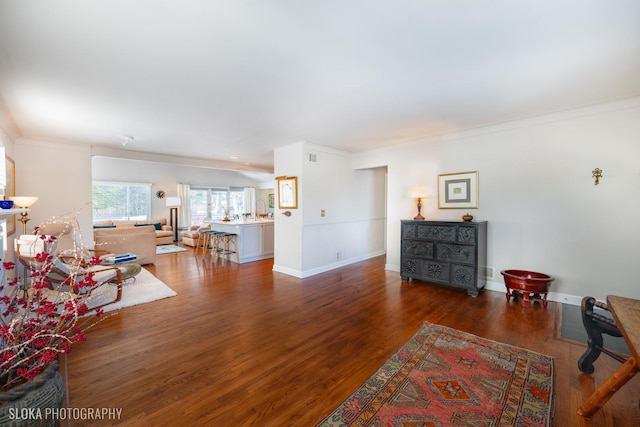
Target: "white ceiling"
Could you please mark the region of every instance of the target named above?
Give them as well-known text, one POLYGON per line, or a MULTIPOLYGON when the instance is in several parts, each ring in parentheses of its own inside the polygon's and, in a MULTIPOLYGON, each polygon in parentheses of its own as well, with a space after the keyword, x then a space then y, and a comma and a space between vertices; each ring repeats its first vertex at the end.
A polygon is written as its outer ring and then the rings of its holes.
POLYGON ((636 0, 244 0, 58 0, 54 1, 0 0, 0 95, 23 136, 121 148, 123 134, 135 137, 127 150, 226 160, 238 155, 237 163, 272 168, 274 148, 303 141, 355 152, 464 129, 640 95, 640 1, 636 0))

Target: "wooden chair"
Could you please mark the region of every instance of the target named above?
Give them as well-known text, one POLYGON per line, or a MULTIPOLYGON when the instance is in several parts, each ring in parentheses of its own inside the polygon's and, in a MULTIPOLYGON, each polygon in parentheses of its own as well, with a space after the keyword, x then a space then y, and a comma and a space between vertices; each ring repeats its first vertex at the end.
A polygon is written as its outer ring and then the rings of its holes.
POLYGON ((28 272, 25 276, 38 272, 42 269, 42 261, 38 261, 38 258, 42 259, 42 254, 49 254, 50 258, 46 274, 50 291, 46 293, 48 299, 63 303, 70 298, 82 298, 87 304, 88 308, 92 311, 117 302, 122 298, 122 271, 116 266, 92 265, 88 262, 88 254, 81 256, 77 254, 71 255, 68 250, 63 253, 56 253, 56 242, 48 243, 37 235, 24 235, 15 240, 15 252, 19 262, 23 265, 28 272), (91 297, 103 290, 101 287, 110 284, 116 285, 115 298, 96 305, 90 305, 91 297))
POLYGON ((594 368, 593 363, 597 360, 602 352, 618 361, 624 363, 628 358, 605 348, 603 341, 603 334, 609 335, 615 337, 623 337, 613 320, 603 314, 609 311, 606 303, 597 301, 592 297, 587 296, 582 299, 581 309, 583 323, 588 336, 587 349, 578 362, 578 366, 581 372, 588 374, 594 373, 594 368))

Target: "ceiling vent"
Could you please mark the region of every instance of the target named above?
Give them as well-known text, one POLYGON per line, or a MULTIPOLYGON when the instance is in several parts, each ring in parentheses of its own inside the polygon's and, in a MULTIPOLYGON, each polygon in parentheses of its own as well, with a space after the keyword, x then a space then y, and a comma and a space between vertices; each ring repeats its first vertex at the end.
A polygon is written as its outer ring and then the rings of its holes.
POLYGON ((317 162, 317 158, 316 154, 312 153, 308 153, 308 162, 315 163, 317 162))

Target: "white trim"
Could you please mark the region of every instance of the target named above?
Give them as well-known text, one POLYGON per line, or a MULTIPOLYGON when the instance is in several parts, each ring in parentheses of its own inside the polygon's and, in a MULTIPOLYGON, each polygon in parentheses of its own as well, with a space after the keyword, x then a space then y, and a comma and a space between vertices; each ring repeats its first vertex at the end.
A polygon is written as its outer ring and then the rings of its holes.
POLYGON ((386 166, 388 164, 378 163, 371 165, 360 165, 359 162, 363 159, 367 159, 373 153, 382 153, 395 152, 399 149, 420 145, 445 141, 462 139, 534 126, 581 117, 613 112, 640 107, 640 95, 621 99, 558 111, 533 116, 516 118, 507 121, 485 124, 452 132, 444 132, 433 135, 413 137, 397 144, 358 152, 352 154, 353 163, 355 169, 386 166))
MULTIPOLYGON (((554 292, 549 292, 547 295, 547 300, 561 303, 565 304, 576 305, 581 305, 582 296, 573 295, 554 292)), ((484 290, 494 291, 503 293, 505 296, 505 302, 506 300, 506 290, 505 286, 503 282, 499 282, 487 280, 485 285, 484 290)), ((400 273, 400 266, 392 264, 385 264, 385 270, 397 272, 400 273)))
POLYGON ((384 250, 383 250, 356 257, 342 260, 338 262, 326 265, 313 269, 305 271, 294 270, 274 264, 273 271, 290 275, 299 278, 306 278, 352 264, 372 258, 383 255, 387 252, 384 250))
MULTIPOLYGON (((558 302, 565 304, 576 305, 581 305, 582 297, 573 295, 565 294, 554 292, 549 292, 547 295, 547 300, 551 301, 558 302)), ((489 290, 502 292, 505 296, 505 302, 506 300, 506 290, 505 286, 503 282, 487 281, 484 289, 489 290)))

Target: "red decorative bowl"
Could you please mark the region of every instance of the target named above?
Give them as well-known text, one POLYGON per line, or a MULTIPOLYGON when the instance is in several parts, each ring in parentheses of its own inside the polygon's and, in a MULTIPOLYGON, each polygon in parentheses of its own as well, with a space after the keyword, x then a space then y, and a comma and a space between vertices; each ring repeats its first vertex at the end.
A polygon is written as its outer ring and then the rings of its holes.
POLYGON ((546 274, 524 270, 504 270, 500 272, 504 278, 505 284, 509 289, 513 289, 531 293, 544 293, 548 292, 549 286, 554 280, 554 278, 546 274))

